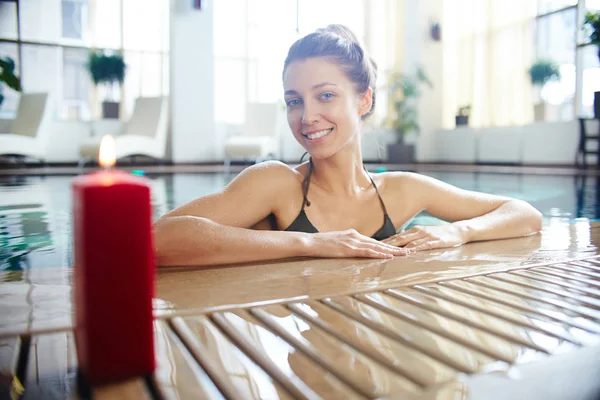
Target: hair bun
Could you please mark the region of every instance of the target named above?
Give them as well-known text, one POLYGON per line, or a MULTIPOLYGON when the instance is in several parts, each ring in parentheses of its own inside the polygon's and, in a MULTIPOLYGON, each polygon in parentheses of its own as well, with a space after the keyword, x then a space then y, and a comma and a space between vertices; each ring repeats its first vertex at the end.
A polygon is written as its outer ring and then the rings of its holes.
POLYGON ((355 35, 350 29, 343 25, 339 24, 330 24, 324 28, 318 29, 317 28, 317 32, 330 33, 341 37, 351 43, 357 45, 363 49, 359 41, 355 35))

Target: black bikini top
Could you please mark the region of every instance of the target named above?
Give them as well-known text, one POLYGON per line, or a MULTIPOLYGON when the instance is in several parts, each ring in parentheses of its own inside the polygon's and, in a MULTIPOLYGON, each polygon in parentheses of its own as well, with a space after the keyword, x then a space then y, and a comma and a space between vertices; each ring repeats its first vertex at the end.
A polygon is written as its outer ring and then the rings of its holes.
MULTIPOLYGON (((309 159, 308 173, 303 183, 303 201, 301 210, 296 218, 284 231, 290 231, 312 233, 319 233, 318 229, 312 224, 305 212, 305 206, 310 206, 310 202, 307 197, 313 166, 312 159, 309 159)), ((384 203, 381 197, 377 187, 371 176, 365 168, 371 182, 376 191, 378 197, 384 212, 384 221, 382 227, 371 237, 377 240, 383 240, 396 234, 396 230, 388 214, 384 203)))

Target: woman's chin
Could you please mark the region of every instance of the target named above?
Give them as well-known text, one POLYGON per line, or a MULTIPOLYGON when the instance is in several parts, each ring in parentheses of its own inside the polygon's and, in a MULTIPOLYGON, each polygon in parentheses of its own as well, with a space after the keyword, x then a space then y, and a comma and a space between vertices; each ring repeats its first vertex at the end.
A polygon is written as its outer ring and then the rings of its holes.
POLYGON ((317 148, 319 149, 306 149, 306 150, 309 154, 311 158, 316 160, 325 159, 332 157, 335 153, 336 152, 331 150, 333 149, 317 148))

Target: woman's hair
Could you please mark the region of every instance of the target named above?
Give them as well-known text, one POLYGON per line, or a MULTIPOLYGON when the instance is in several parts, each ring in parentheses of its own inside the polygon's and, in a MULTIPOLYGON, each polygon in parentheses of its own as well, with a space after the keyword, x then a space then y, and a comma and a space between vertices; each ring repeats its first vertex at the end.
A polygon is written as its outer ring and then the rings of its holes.
POLYGON ((294 61, 315 57, 326 57, 334 59, 347 76, 355 85, 358 93, 365 93, 370 86, 372 90, 372 105, 370 110, 361 117, 364 119, 374 112, 376 96, 375 84, 377 77, 377 64, 365 52, 351 30, 343 25, 334 24, 318 30, 296 41, 290 48, 283 69, 284 75, 288 66, 294 61))

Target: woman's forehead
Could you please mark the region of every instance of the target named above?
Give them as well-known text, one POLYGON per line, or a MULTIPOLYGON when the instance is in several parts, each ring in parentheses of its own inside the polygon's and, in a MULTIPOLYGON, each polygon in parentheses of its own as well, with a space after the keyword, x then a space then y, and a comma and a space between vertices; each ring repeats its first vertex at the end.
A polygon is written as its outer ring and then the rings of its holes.
POLYGON ((325 82, 333 83, 337 86, 344 86, 350 83, 346 76, 335 61, 322 57, 310 58, 302 60, 297 60, 290 63, 285 72, 283 79, 284 90, 306 91, 325 82))

